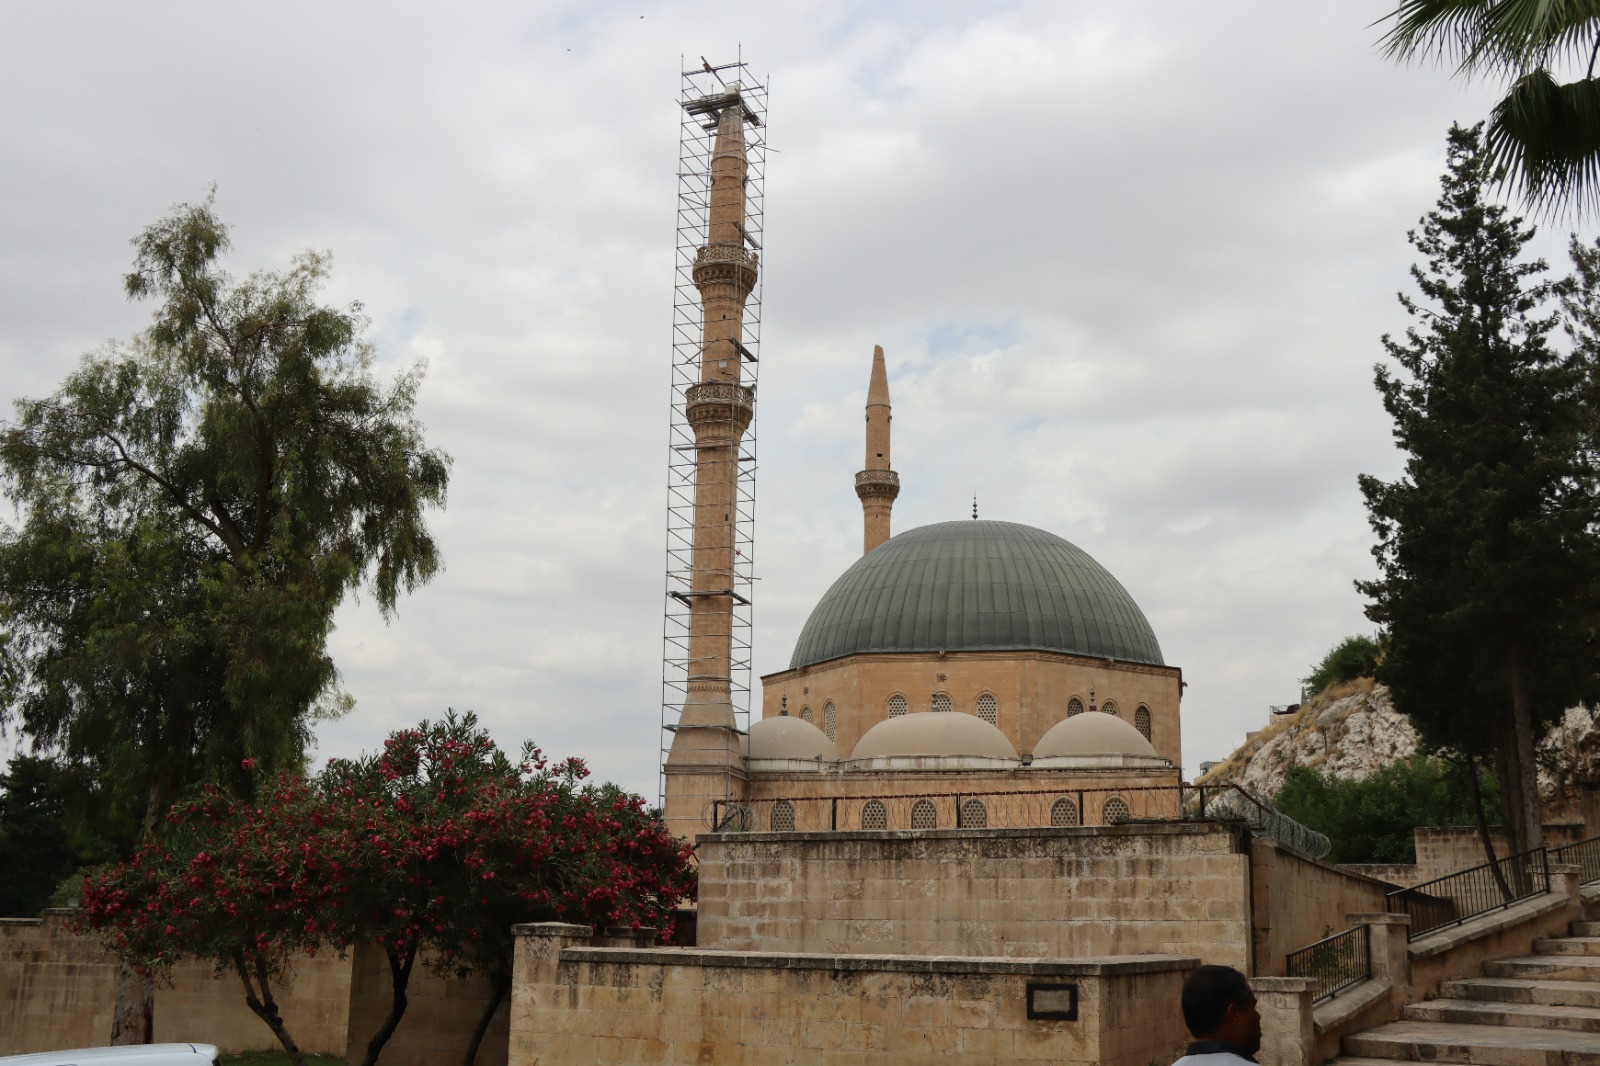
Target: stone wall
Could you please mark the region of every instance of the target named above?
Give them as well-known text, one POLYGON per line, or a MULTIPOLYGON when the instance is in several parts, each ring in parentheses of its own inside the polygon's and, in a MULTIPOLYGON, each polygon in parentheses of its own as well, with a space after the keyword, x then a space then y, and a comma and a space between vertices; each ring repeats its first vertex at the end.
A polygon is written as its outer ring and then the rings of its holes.
POLYGON ((1254 974, 1261 976, 1284 976, 1286 955, 1348 927, 1346 916, 1352 912, 1382 912, 1391 885, 1302 855, 1262 836, 1252 840, 1252 890, 1254 894, 1254 974))
POLYGON ((979 652, 874 653, 849 656, 762 677, 762 718, 773 717, 783 711, 798 717, 809 707, 814 725, 823 728, 825 704, 832 701, 836 709, 836 744, 840 758, 849 758, 862 734, 888 717, 888 702, 893 695, 905 696, 910 711, 929 711, 935 691, 949 696, 954 711, 976 714, 978 698, 986 692, 996 698, 996 724, 1021 753, 1029 753, 1047 730, 1067 716, 1068 702, 1074 695, 1088 708, 1092 689, 1097 707, 1112 699, 1121 718, 1131 723, 1141 703, 1152 713, 1151 741, 1157 752, 1177 766, 1182 763, 1179 711, 1182 672, 1176 668, 1090 658, 1040 651, 987 651, 979 652))
POLYGON ((1251 965, 1249 867, 1242 830, 1227 826, 1193 823, 1073 829, 901 832, 725 834, 699 837, 700 895, 697 944, 702 948, 759 951, 1065 958, 1162 952, 1190 955, 1248 970, 1251 965))
MULTIPOLYGON (((386 1066, 428 1066, 435 1063, 460 1063, 492 990, 485 979, 461 979, 433 975, 419 959, 407 984, 408 1005, 399 1025, 383 1050, 380 1061, 386 1066)), ((386 956, 379 945, 363 945, 352 952, 349 997, 348 1046, 342 1040, 338 1051, 350 1063, 360 1063, 371 1040, 388 1015, 392 1002, 392 981, 386 956)), ((480 1066, 501 1066, 506 1062, 509 1007, 509 996, 499 1006, 474 1061, 480 1066)))
MULTIPOLYGON (((518 926, 517 974, 511 1018, 509 1066, 582 1063, 610 1066, 635 1063, 708 1062, 754 1066, 766 1063, 908 1066, 954 1055, 970 1066, 1020 1062, 1103 1063, 1109 1066, 1145 1066, 1175 1059, 1187 1039, 1176 1005, 1182 980, 1198 960, 1171 956, 1119 959, 1041 960, 725 952, 684 949, 633 950, 578 947, 588 931, 578 926, 518 926), (1075 988, 1075 1019, 1028 1017, 1029 984, 1075 988)), ((1035 1006, 1053 1004, 1034 992, 1035 1006)))
MULTIPOLYGON (((0 919, 0 1054, 104 1045, 109 1041, 115 977, 115 961, 92 937, 75 935, 63 928, 66 912, 47 912, 39 919, 0 919)), ((183 963, 173 968, 170 984, 157 987, 154 1009, 155 1040, 209 1042, 228 1052, 278 1048, 276 1036, 246 1007, 242 986, 236 978, 216 978, 209 963, 183 963)), ((296 961, 293 972, 275 994, 292 1037, 308 1052, 345 1053, 350 981, 350 961, 327 954, 296 961)))

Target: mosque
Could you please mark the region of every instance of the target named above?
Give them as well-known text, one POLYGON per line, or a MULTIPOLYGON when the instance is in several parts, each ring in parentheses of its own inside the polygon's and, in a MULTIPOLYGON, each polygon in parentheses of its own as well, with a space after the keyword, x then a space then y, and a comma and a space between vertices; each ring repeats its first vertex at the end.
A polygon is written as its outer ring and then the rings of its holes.
POLYGON ((1119 581, 1082 549, 1040 528, 974 519, 929 525, 891 536, 891 514, 901 486, 891 463, 891 403, 883 348, 873 352, 865 416, 865 461, 854 482, 863 509, 864 555, 824 592, 798 636, 788 669, 761 677, 760 718, 741 732, 730 699, 733 546, 732 461, 753 414, 754 390, 741 383, 741 317, 758 272, 757 254, 746 248, 747 112, 737 85, 698 104, 714 125, 707 243, 697 251, 693 275, 703 311, 698 380, 685 394, 685 415, 695 434, 694 559, 686 693, 663 769, 666 821, 680 837, 727 829, 775 832, 1097 825, 1177 815, 1181 772, 1181 669, 1168 665, 1146 616, 1119 581))

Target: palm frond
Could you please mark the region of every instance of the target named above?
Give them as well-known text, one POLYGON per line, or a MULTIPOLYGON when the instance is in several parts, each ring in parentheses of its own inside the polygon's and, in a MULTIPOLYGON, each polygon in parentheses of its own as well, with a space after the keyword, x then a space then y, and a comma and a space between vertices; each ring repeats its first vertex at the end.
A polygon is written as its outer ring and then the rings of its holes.
POLYGON ((1401 0, 1397 8, 1379 22, 1393 20, 1394 24, 1380 40, 1385 56, 1400 60, 1428 59, 1460 65, 1473 55, 1484 35, 1493 0, 1401 0))
POLYGON ((1600 78, 1586 78, 1563 84, 1542 67, 1521 76, 1491 113, 1486 133, 1486 147, 1492 167, 1505 171, 1503 181, 1535 207, 1548 212, 1563 205, 1584 216, 1600 208, 1600 78))
POLYGON ((1387 57, 1402 60, 1429 59, 1454 64, 1460 74, 1492 72, 1516 76, 1568 54, 1585 61, 1600 32, 1600 0, 1403 0, 1385 20, 1395 23, 1379 41, 1387 57))

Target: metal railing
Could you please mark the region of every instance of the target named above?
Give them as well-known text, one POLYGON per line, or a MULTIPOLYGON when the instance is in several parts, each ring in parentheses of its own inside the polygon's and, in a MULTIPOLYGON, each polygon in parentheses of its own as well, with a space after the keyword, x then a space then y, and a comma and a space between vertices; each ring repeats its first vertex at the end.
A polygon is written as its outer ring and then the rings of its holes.
POLYGON ((1371 926, 1361 925, 1321 940, 1288 955, 1286 962, 1286 976, 1311 978, 1315 983, 1313 1003, 1329 998, 1349 987, 1371 977, 1371 926))
POLYGON ((1549 891, 1548 852, 1541 848, 1509 856, 1410 887, 1387 893, 1386 908, 1389 913, 1403 913, 1411 917, 1409 939, 1414 940, 1425 934, 1549 891))
POLYGON ((1579 879, 1581 884, 1589 884, 1600 880, 1600 837, 1593 837, 1572 844, 1551 849, 1552 855, 1556 863, 1575 865, 1580 869, 1579 879))

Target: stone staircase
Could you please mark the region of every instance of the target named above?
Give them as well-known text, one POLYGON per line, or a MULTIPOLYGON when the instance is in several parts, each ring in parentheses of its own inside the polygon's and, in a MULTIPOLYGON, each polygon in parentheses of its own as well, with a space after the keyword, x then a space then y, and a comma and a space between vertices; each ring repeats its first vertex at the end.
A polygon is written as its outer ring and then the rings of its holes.
POLYGON ((1483 977, 1444 983, 1439 998, 1406 1006, 1399 1021, 1343 1037, 1342 1056, 1334 1061, 1345 1066, 1383 1066, 1398 1060, 1472 1064, 1476 1066, 1600 1066, 1600 922, 1573 922, 1566 937, 1535 940, 1532 955, 1507 958, 1485 963, 1483 977))

